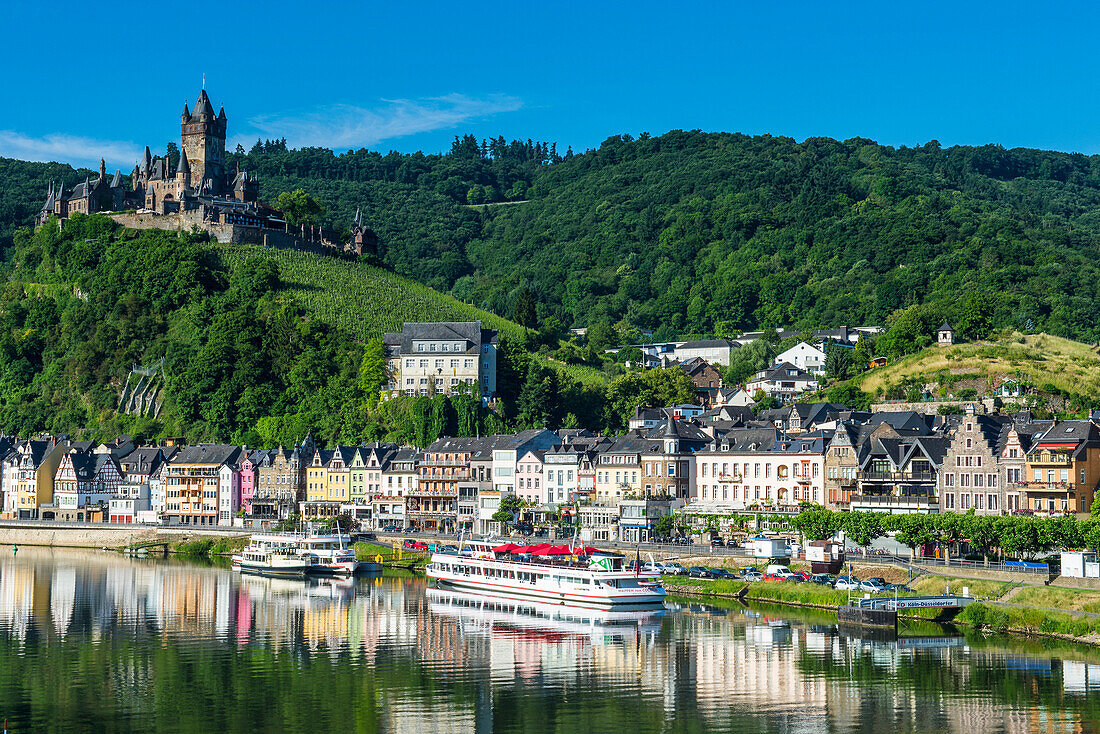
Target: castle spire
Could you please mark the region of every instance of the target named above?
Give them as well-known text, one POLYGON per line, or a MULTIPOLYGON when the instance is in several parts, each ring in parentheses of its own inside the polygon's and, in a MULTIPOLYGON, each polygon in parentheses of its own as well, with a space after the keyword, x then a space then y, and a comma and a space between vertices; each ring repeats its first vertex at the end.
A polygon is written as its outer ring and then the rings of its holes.
POLYGON ((185 150, 181 151, 180 160, 177 169, 177 179, 181 181, 186 186, 190 186, 191 171, 185 150))
POLYGON ((181 114, 181 118, 185 121, 190 119, 190 114, 186 100, 185 102, 183 110, 181 114))

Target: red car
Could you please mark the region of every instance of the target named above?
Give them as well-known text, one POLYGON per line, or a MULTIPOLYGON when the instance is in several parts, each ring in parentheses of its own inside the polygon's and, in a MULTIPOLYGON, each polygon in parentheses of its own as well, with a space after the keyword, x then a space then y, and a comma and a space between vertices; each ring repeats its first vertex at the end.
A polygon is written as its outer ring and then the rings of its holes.
POLYGON ((774 574, 765 574, 763 580, 766 581, 776 581, 780 582, 788 580, 787 578, 774 574))
POLYGON ((805 582, 810 579, 810 575, 806 572, 802 571, 798 571, 793 574, 794 578, 790 579, 796 581, 801 582, 805 582))

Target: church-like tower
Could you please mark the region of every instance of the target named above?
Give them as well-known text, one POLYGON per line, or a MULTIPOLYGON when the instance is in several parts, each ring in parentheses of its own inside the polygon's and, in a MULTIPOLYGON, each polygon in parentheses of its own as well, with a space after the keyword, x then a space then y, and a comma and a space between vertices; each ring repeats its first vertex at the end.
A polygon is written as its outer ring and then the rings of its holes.
POLYGON ((181 155, 187 158, 192 187, 199 188, 203 183, 211 194, 221 194, 226 187, 225 150, 227 119, 223 107, 215 117, 209 98, 203 88, 200 93, 193 112, 189 112, 186 103, 181 116, 181 130, 182 148, 181 155))

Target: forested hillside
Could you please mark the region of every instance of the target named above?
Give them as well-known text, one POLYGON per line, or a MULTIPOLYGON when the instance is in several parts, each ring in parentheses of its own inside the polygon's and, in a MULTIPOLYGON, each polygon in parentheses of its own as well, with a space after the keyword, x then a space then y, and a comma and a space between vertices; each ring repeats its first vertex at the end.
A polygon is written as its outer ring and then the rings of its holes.
POLYGON ((145 438, 183 437, 267 446, 289 444, 309 431, 323 441, 351 443, 382 438, 425 446, 440 435, 475 435, 533 426, 582 426, 597 430, 622 430, 635 405, 661 405, 692 400, 695 389, 679 368, 593 380, 586 371, 532 355, 537 335, 417 283, 367 264, 296 252, 219 245, 200 235, 153 230, 123 230, 105 215, 74 215, 60 231, 55 225, 17 231, 2 274, 5 285, 0 290, 0 427, 25 436, 44 430, 100 440, 124 431, 145 438), (500 331, 498 379, 500 398, 489 411, 475 395, 401 397, 378 403, 379 391, 388 378, 380 334, 400 327, 403 320, 425 321, 439 319, 481 320, 500 331), (163 411, 155 418, 119 413, 118 404, 128 375, 134 365, 163 368, 163 411))
MULTIPOLYGON (((561 154, 545 143, 457 138, 450 152, 440 155, 288 149, 283 141, 266 141, 230 154, 230 163, 260 173, 263 199, 272 200, 282 191, 303 188, 327 204, 326 220, 345 227, 358 206, 382 240, 382 260, 390 269, 503 316, 514 316, 518 302, 535 304, 531 323, 550 333, 574 326, 597 326, 604 339, 630 338, 633 328, 655 329, 659 338, 691 334, 720 334, 766 326, 804 327, 884 322, 895 310, 926 303, 948 312, 959 295, 977 291, 990 305, 992 326, 1092 340, 1100 338, 1097 256, 1100 252, 1100 157, 991 146, 942 148, 936 143, 896 150, 861 138, 843 141, 674 131, 659 137, 614 136, 593 151, 561 154), (509 206, 470 207, 492 202, 525 202, 509 206)), ((46 181, 66 167, 0 161, 0 234, 29 219, 44 195, 46 181)))

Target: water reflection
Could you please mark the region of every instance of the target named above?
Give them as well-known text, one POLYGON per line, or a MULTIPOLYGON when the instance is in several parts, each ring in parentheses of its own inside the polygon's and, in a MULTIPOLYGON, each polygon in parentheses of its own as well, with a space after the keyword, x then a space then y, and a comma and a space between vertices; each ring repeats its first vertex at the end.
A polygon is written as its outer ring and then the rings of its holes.
POLYGON ((42 729, 83 729, 203 731, 548 731, 910 731, 1095 732, 1100 714, 1100 652, 1069 645, 961 635, 929 624, 898 640, 873 640, 839 631, 830 615, 670 601, 666 609, 632 614, 587 611, 436 589, 413 577, 307 582, 239 576, 224 568, 80 551, 0 548, 0 716, 8 717, 14 732, 42 729))

